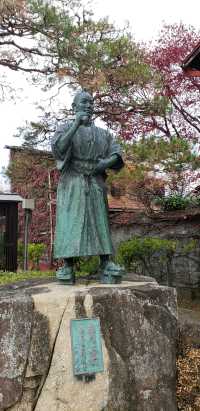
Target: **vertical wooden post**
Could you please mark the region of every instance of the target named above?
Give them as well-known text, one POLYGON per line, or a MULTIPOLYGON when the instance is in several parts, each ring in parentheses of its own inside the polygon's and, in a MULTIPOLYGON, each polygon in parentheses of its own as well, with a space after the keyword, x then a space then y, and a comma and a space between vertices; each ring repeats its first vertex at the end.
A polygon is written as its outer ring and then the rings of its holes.
POLYGON ((24 271, 27 271, 28 269, 28 239, 29 229, 29 225, 31 218, 31 210, 29 209, 25 209, 25 216, 24 221, 25 219, 24 226, 24 271))
POLYGON ((52 267, 53 257, 53 225, 52 208, 52 193, 51 176, 51 170, 49 170, 48 173, 48 177, 49 195, 49 208, 50 226, 50 264, 52 267))
POLYGON ((22 206, 22 207, 25 211, 24 218, 24 271, 27 271, 28 269, 28 240, 29 230, 29 226, 31 219, 33 209, 34 211, 35 205, 34 200, 32 199, 23 199, 22 206))

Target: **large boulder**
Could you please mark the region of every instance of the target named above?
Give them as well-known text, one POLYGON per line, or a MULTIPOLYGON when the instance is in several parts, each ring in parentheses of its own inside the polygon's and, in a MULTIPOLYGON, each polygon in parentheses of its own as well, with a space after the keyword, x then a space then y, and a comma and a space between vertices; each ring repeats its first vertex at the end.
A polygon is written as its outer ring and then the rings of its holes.
POLYGON ((0 377, 0 409, 2 410, 6 409, 14 403, 20 400, 23 389, 23 380, 24 372, 27 366, 30 343, 33 312, 33 305, 32 300, 23 294, 14 296, 13 294, 0 298, 0 377))
POLYGON ((95 284, 89 285, 65 286, 55 282, 37 285, 28 283, 23 287, 0 291, 1 345, 0 410, 19 411, 131 411, 176 411, 176 358, 177 326, 176 293, 174 289, 160 286, 152 282, 126 282, 116 285, 103 285, 95 284), (96 374, 95 378, 87 383, 73 375, 70 329, 70 320, 76 318, 94 318, 100 318, 104 364, 104 371, 96 374))

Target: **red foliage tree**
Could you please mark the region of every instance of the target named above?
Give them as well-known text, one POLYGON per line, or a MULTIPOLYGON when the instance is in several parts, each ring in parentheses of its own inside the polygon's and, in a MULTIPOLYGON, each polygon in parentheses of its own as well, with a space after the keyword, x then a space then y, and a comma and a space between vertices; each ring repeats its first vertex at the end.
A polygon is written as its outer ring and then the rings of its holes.
POLYGON ((152 79, 145 87, 141 89, 138 96, 131 87, 128 91, 127 98, 127 104, 129 104, 129 113, 122 117, 121 121, 123 137, 128 139, 153 133, 169 139, 173 137, 183 137, 197 141, 200 130, 199 106, 200 78, 196 78, 188 77, 186 73, 181 69, 181 64, 186 56, 191 52, 199 40, 200 34, 192 26, 187 27, 182 24, 176 24, 172 25, 164 25, 159 37, 155 43, 150 45, 145 46, 146 59, 152 70, 152 79))
POLYGON ((182 24, 178 25, 164 26, 160 36, 155 47, 149 54, 149 60, 152 67, 160 71, 162 79, 162 86, 159 94, 169 100, 170 109, 163 117, 162 121, 154 117, 152 121, 158 129, 164 132, 166 136, 175 135, 178 137, 196 138, 200 131, 200 120, 198 114, 198 110, 200 93, 200 79, 188 77, 186 73, 179 67, 183 60, 192 50, 199 40, 200 36, 192 27, 186 27, 182 24))
MULTIPOLYGON (((30 228, 29 241, 31 242, 44 243, 47 245, 48 256, 48 260, 52 260, 52 254, 53 234, 55 222, 55 208, 56 190, 59 176, 55 166, 55 161, 50 153, 44 151, 16 148, 11 148, 11 153, 10 164, 7 173, 11 181, 11 188, 12 192, 16 192, 24 198, 31 198, 35 199, 35 208, 33 212, 30 228)), ((24 213, 22 209, 20 209, 19 216, 19 238, 23 240, 24 230, 24 213)))

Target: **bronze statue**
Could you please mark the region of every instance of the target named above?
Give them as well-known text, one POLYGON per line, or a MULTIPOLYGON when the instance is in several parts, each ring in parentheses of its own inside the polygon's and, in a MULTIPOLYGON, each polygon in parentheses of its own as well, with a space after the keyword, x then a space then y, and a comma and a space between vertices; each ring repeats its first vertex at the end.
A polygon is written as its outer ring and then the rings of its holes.
POLYGON ((119 145, 114 141, 112 136, 108 130, 96 126, 92 120, 93 110, 93 97, 88 91, 81 91, 76 94, 73 103, 73 109, 75 113, 75 120, 62 124, 56 132, 52 144, 52 149, 54 156, 57 161, 57 167, 61 173, 57 191, 57 207, 54 252, 55 259, 64 259, 64 265, 57 272, 57 278, 62 281, 69 284, 74 284, 75 278, 73 267, 73 258, 81 256, 100 256, 101 282, 109 282, 110 271, 116 275, 120 268, 109 261, 109 257, 113 252, 109 228, 108 213, 108 209, 105 180, 106 178, 106 168, 118 170, 123 166, 123 162, 119 145))

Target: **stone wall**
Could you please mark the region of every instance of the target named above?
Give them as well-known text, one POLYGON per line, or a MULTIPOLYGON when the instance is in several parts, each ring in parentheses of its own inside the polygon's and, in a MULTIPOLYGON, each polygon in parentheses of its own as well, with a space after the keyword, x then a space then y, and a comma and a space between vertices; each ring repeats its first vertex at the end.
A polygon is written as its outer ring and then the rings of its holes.
MULTIPOLYGON (((120 243, 135 236, 146 237, 158 237, 164 239, 179 240, 182 247, 183 246, 187 245, 190 240, 195 240, 196 246, 190 253, 186 253, 185 256, 179 253, 175 253, 172 263, 172 269, 173 285, 184 287, 198 287, 200 283, 200 208, 196 208, 186 211, 180 211, 164 213, 158 212, 150 216, 148 216, 143 213, 122 210, 122 211, 111 213, 110 217, 113 243, 116 251, 120 243)), ((154 271, 148 274, 156 278, 159 283, 166 284, 167 282, 167 273, 162 271, 157 258, 154 259, 154 271)))

